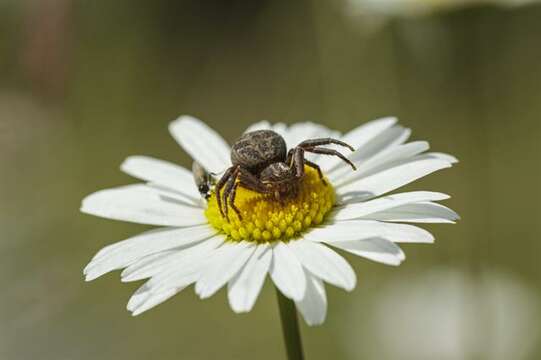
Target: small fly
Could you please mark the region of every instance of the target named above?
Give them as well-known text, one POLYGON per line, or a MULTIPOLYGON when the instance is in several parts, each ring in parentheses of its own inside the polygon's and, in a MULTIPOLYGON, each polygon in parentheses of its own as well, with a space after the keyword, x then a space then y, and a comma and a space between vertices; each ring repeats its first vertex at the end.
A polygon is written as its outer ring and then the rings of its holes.
POLYGON ((210 197, 211 187, 213 187, 215 183, 215 180, 211 173, 207 172, 197 161, 194 161, 192 165, 192 171, 195 183, 199 192, 204 199, 208 199, 210 197))

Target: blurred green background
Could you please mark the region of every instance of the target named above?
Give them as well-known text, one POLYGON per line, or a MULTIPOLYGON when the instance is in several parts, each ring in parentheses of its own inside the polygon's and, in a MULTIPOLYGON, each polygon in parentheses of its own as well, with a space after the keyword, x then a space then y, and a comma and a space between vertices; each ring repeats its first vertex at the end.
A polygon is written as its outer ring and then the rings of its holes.
POLYGON ((359 277, 357 288, 349 294, 328 286, 329 310, 326 324, 317 328, 301 327, 307 359, 541 359, 540 325, 541 173, 541 45, 541 5, 506 10, 486 5, 415 18, 391 19, 380 27, 368 29, 357 19, 347 15, 343 1, 278 1, 168 0, 146 1, 5 0, 0 3, 0 309, 0 359, 276 359, 285 357, 274 292, 268 281, 252 313, 237 316, 229 308, 224 291, 203 302, 189 289, 140 317, 132 318, 124 306, 138 284, 121 284, 116 273, 86 284, 81 270, 100 247, 136 234, 146 227, 100 219, 78 213, 81 198, 94 191, 135 181, 119 171, 118 166, 128 155, 147 154, 189 166, 191 162, 167 133, 167 124, 182 113, 202 118, 231 142, 252 122, 263 120, 291 122, 313 120, 344 132, 378 116, 395 115, 414 130, 413 139, 429 139, 434 150, 452 153, 462 161, 456 166, 410 185, 406 189, 443 191, 454 196, 446 203, 464 218, 456 225, 426 226, 437 238, 435 246, 404 246, 409 259, 396 269, 346 255, 359 277))

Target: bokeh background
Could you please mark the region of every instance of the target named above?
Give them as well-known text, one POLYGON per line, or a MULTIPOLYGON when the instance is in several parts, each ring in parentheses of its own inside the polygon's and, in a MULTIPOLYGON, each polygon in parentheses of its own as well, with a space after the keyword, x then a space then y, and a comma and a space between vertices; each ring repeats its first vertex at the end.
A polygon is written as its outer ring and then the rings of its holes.
POLYGON ((114 273, 88 284, 83 281, 82 268, 100 247, 136 234, 146 227, 99 219, 78 213, 81 198, 95 190, 136 181, 121 173, 117 166, 130 154, 147 154, 189 166, 191 161, 168 135, 167 124, 181 114, 198 116, 232 141, 252 122, 264 119, 289 123, 310 120, 344 131, 373 118, 394 114, 414 130, 414 139, 429 139, 434 150, 452 153, 462 160, 458 165, 409 185, 406 189, 443 191, 454 196, 446 203, 464 218, 456 225, 427 226, 438 238, 434 246, 406 246, 407 261, 396 269, 347 256, 359 277, 358 287, 350 294, 328 286, 329 310, 326 324, 317 328, 301 327, 308 359, 541 359, 540 323, 541 177, 541 6, 502 7, 494 4, 465 4, 440 11, 372 13, 364 8, 360 16, 353 1, 130 0, 104 1, 54 0, 1 0, 0 9, 0 359, 166 359, 277 359, 285 357, 274 291, 268 281, 252 313, 236 316, 228 307, 224 290, 208 300, 200 301, 190 289, 135 319, 125 309, 126 301, 139 284, 121 284, 114 273))

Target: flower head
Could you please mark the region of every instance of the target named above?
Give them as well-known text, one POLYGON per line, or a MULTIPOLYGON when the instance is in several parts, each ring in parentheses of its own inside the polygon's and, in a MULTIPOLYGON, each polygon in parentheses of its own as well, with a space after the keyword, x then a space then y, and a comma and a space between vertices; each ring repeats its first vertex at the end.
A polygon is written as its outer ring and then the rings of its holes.
MULTIPOLYGON (((448 198, 446 194, 423 191, 407 192, 383 196, 387 193, 435 171, 452 166, 457 161, 454 157, 440 153, 427 153, 429 143, 422 141, 406 142, 411 131, 396 124, 396 118, 383 118, 362 125, 343 135, 315 123, 300 123, 290 126, 260 122, 246 130, 270 129, 281 135, 290 149, 309 138, 338 138, 356 149, 347 157, 359 170, 353 171, 349 164, 327 154, 307 154, 310 163, 319 165, 322 173, 307 165, 298 190, 292 196, 282 199, 243 186, 242 179, 230 182, 231 187, 238 183, 234 202, 239 212, 226 217, 221 212, 213 189, 207 202, 202 199, 190 171, 178 165, 145 156, 130 156, 121 166, 121 170, 144 182, 96 192, 83 199, 81 211, 98 216, 161 227, 106 247, 97 253, 84 270, 87 281, 92 280, 110 271, 124 269, 121 274, 122 282, 150 279, 136 291, 128 303, 128 310, 137 315, 165 301, 193 283, 200 298, 210 297, 226 284, 229 302, 234 312, 249 312, 254 305, 267 275, 284 295, 293 300, 309 325, 322 324, 326 315, 327 303, 324 281, 351 292, 356 284, 356 275, 346 260, 330 247, 389 265, 399 265, 406 257, 397 243, 406 242, 432 243, 434 239, 430 233, 409 223, 452 223, 459 217, 455 212, 435 202, 448 198)), ((170 132, 187 153, 207 171, 220 177, 231 165, 229 145, 213 130, 195 118, 183 116, 170 124, 170 132)))
POLYGON ((210 198, 205 212, 210 224, 228 236, 235 241, 250 241, 261 243, 279 241, 286 241, 302 235, 303 232, 316 225, 321 224, 335 203, 335 197, 333 188, 320 180, 316 171, 306 167, 306 174, 299 192, 295 197, 285 199, 281 201, 275 201, 267 196, 239 187, 235 201, 237 207, 242 214, 242 219, 234 214, 227 220, 221 214, 218 207, 215 192, 210 198))

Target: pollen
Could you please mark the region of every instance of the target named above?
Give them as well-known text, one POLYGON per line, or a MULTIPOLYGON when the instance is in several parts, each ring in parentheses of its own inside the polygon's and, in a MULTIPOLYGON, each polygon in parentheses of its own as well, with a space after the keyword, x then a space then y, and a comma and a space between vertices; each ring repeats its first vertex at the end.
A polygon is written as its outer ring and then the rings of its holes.
POLYGON ((235 241, 245 240, 260 243, 268 242, 285 241, 295 238, 311 227, 316 226, 324 221, 325 217, 332 207, 335 199, 334 190, 329 181, 320 179, 317 172, 311 168, 305 167, 305 177, 301 182, 298 194, 288 199, 277 200, 272 196, 255 192, 239 186, 237 190, 235 203, 242 216, 242 221, 229 205, 229 222, 222 216, 218 207, 215 193, 211 194, 205 214, 210 224, 221 232, 227 235, 230 240, 235 241))

